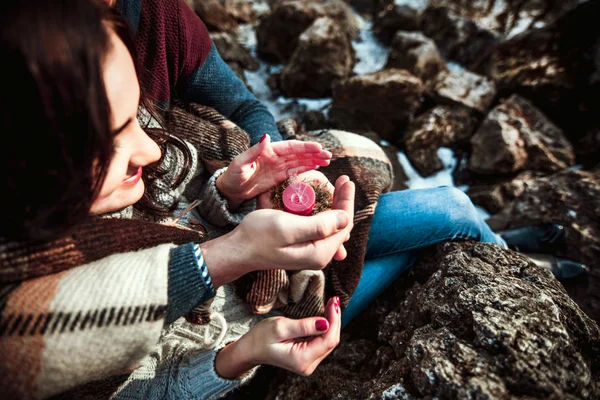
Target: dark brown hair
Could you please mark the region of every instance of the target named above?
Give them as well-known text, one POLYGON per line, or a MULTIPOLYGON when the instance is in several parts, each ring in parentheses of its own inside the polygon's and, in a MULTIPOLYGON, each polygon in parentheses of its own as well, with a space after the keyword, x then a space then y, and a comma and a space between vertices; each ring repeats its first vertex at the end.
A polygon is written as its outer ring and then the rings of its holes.
MULTIPOLYGON (((134 58, 134 44, 127 25, 114 10, 100 0, 58 0, 50 2, 43 0, 15 1, 0 4, 0 58, 3 78, 5 82, 0 100, 0 116, 4 146, 0 171, 1 179, 7 184, 0 193, 3 210, 0 220, 0 235, 10 239, 49 240, 64 234, 88 216, 91 205, 102 185, 113 153, 113 134, 110 124, 110 108, 103 81, 103 67, 105 58, 110 49, 110 28, 120 37, 134 58)), ((151 136, 164 145, 168 138, 157 132, 151 136)))

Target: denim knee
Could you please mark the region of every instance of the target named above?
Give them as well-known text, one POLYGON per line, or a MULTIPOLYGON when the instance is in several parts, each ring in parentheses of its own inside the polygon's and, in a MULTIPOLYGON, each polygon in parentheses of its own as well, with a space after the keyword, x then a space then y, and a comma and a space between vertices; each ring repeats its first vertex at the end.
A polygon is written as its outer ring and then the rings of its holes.
POLYGON ((480 236, 480 217, 474 205, 468 195, 456 188, 452 187, 443 187, 440 196, 443 196, 444 201, 440 204, 443 204, 448 213, 448 223, 462 231, 469 236, 473 236, 473 232, 477 232, 475 236, 480 236), (458 228, 463 226, 463 229, 458 228))

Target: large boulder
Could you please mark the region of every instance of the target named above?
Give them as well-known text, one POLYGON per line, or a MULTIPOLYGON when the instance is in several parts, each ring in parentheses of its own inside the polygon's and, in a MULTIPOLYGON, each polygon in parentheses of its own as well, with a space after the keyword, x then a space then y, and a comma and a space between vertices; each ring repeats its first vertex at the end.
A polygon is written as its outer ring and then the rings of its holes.
POLYGON ((360 13, 370 14, 374 12, 379 8, 380 4, 384 1, 390 1, 388 0, 345 0, 350 6, 360 13))
POLYGON ((212 33, 211 37, 222 59, 228 63, 234 63, 239 64, 240 67, 247 70, 254 71, 259 70, 259 62, 252 56, 250 52, 237 41, 234 36, 228 33, 212 33))
POLYGON ((202 20, 206 26, 210 31, 227 32, 235 32, 238 27, 238 23, 236 19, 229 11, 226 7, 224 2, 220 0, 185 0, 188 4, 202 20))
POLYGON ((581 4, 561 17, 554 23, 543 28, 528 31, 494 47, 484 54, 474 67, 477 72, 484 74, 494 80, 502 96, 518 93, 530 99, 557 123, 573 142, 592 129, 600 126, 600 68, 600 25, 597 20, 600 13, 600 0, 590 0, 581 4))
POLYGON ((572 146, 559 128, 555 125, 538 109, 529 101, 517 95, 513 95, 490 112, 480 127, 471 139, 472 151, 470 162, 470 169, 475 172, 485 174, 496 174, 511 173, 526 169, 551 172, 564 169, 574 164, 575 159, 572 146))
POLYGON ((566 170, 548 176, 538 177, 529 174, 517 176, 513 181, 490 187, 490 195, 502 200, 491 200, 481 192, 473 200, 485 206, 490 203, 504 206, 487 221, 493 229, 498 230, 545 223, 559 223, 566 227, 566 247, 557 251, 565 257, 586 264, 590 270, 588 276, 581 282, 574 282, 571 289, 568 282, 563 282, 574 298, 585 312, 597 321, 600 321, 600 219, 600 172, 566 170))
POLYGON ((566 0, 558 1, 546 0, 542 1, 536 0, 502 1, 476 0, 430 0, 429 5, 434 6, 445 6, 457 14, 476 21, 481 25, 503 36, 512 36, 525 30, 533 28, 541 24, 554 22, 561 14, 577 5, 578 0, 566 0))
POLYGON ((467 242, 443 244, 428 254, 345 329, 340 345, 308 378, 290 374, 275 386, 272 395, 291 400, 312 398, 335 399, 566 399, 598 398, 600 394, 600 329, 569 297, 562 286, 550 273, 535 266, 528 258, 495 245, 467 242))
POLYGON ((341 129, 352 131, 375 131, 384 139, 392 143, 397 143, 402 128, 410 121, 421 104, 421 98, 423 91, 423 86, 421 80, 407 71, 398 69, 386 69, 377 72, 360 76, 355 76, 337 84, 333 88, 332 106, 330 116, 335 125, 341 129))
POLYGON ((419 28, 419 22, 420 16, 419 12, 410 6, 391 3, 392 4, 387 4, 376 13, 373 24, 373 33, 385 44, 390 44, 392 41, 397 31, 417 31, 419 28))
POLYGON ((433 78, 442 71, 447 71, 446 63, 441 56, 434 41, 426 37, 422 33, 416 32, 397 31, 392 43, 390 52, 386 63, 385 68, 394 68, 405 69, 419 77, 424 81, 433 78))
POLYGON ((345 79, 351 75, 355 61, 355 53, 348 33, 344 30, 333 20, 327 17, 320 17, 299 37, 299 43, 294 53, 280 75, 280 88, 288 97, 307 97, 311 98, 330 97, 333 84, 345 79))
POLYGON ((600 126, 595 128, 593 128, 582 137, 574 144, 574 148, 578 163, 583 165, 590 169, 600 167, 600 126))
POLYGON ((426 177, 444 169, 444 165, 437 155, 439 147, 453 147, 464 145, 468 142, 476 126, 478 119, 473 113, 463 107, 436 106, 413 120, 408 126, 404 134, 404 144, 405 152, 411 164, 421 176, 426 177))
POLYGON ((299 37, 316 19, 326 16, 336 21, 342 29, 349 33, 352 37, 358 33, 358 22, 353 12, 347 4, 340 0, 280 0, 275 2, 270 13, 263 16, 256 30, 257 42, 257 51, 260 56, 271 61, 286 62, 293 54, 298 44, 299 37))
POLYGON ((485 50, 500 40, 499 36, 495 33, 487 29, 470 19, 456 14, 446 7, 429 7, 423 12, 420 22, 423 33, 434 40, 438 46, 442 55, 446 58, 468 65, 477 60, 485 50))
POLYGON ((496 90, 494 82, 483 76, 464 70, 460 71, 443 71, 433 78, 426 82, 426 94, 439 104, 460 105, 477 111, 484 114, 494 101, 496 94, 496 90))

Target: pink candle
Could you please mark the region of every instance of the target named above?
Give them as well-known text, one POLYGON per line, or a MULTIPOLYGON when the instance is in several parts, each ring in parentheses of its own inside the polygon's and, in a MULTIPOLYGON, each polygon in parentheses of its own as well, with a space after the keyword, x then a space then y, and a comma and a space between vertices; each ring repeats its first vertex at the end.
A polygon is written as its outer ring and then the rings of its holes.
POLYGON ((298 215, 310 215, 314 208, 315 204, 315 193, 313 188, 307 183, 299 181, 294 181, 284 191, 282 195, 284 207, 285 211, 298 215))

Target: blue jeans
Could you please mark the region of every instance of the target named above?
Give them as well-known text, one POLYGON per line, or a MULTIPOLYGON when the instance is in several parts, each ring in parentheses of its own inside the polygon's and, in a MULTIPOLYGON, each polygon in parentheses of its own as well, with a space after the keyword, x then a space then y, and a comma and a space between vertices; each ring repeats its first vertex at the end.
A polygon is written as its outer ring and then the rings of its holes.
POLYGON ((419 249, 449 240, 468 239, 499 244, 506 248, 504 241, 491 230, 478 213, 468 196, 460 190, 450 187, 439 187, 431 189, 408 190, 388 193, 381 195, 372 220, 361 279, 348 305, 342 315, 342 322, 344 326, 369 304, 384 290, 417 260, 419 249))

